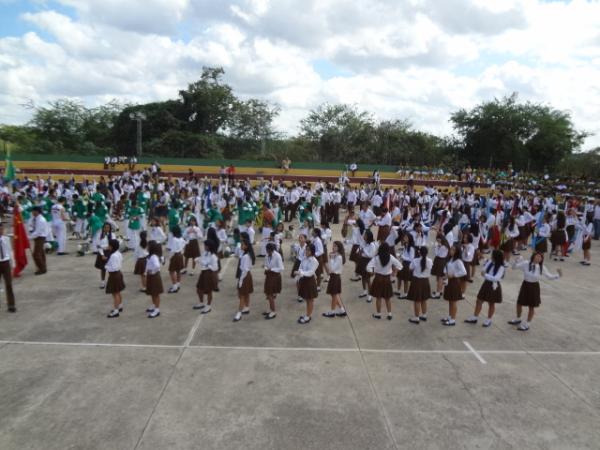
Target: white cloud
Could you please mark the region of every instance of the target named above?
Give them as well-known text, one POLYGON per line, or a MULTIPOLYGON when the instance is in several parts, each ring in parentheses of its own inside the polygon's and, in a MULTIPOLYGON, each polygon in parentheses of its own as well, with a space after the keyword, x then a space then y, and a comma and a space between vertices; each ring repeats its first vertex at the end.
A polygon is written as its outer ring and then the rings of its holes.
POLYGON ((202 66, 224 66, 227 80, 241 97, 258 97, 279 103, 283 110, 276 123, 284 131, 293 132, 307 111, 325 101, 353 103, 382 119, 407 118, 417 127, 436 133, 450 133, 449 114, 459 108, 518 91, 523 99, 542 102, 571 111, 577 127, 597 133, 586 145, 600 145, 600 91, 595 80, 600 79, 600 1, 547 2, 540 0, 358 0, 351 2, 340 0, 230 0, 55 0, 74 11, 73 17, 51 10, 53 3, 21 16, 32 30, 19 37, 0 38, 0 122, 18 123, 27 119, 28 112, 19 105, 31 98, 38 104, 64 96, 76 97, 93 106, 116 97, 136 103, 176 97, 178 90, 200 77, 202 66), (345 75, 319 73, 313 66, 313 61, 325 61, 345 75))

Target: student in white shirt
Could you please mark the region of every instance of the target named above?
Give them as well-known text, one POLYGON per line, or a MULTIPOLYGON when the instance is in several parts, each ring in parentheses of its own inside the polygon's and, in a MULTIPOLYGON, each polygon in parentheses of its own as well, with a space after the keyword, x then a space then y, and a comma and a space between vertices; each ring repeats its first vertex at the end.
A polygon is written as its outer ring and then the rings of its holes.
POLYGON ((249 314, 250 293, 253 293, 253 282, 251 270, 255 262, 255 257, 252 246, 250 244, 247 240, 241 240, 241 250, 242 254, 239 260, 236 276, 238 280, 237 287, 239 302, 239 306, 238 310, 234 316, 233 321, 236 322, 240 321, 243 315, 249 314))
POLYGON ((345 262, 345 252, 343 244, 339 240, 332 243, 332 249, 329 255, 328 262, 326 266, 326 270, 329 276, 326 294, 331 295, 331 310, 323 313, 323 316, 329 318, 346 316, 346 312, 341 299, 341 276, 345 262))
POLYGON ((412 278, 412 273, 410 267, 411 263, 415 257, 415 249, 413 237, 411 233, 405 232, 402 237, 402 249, 400 253, 400 261, 402 265, 401 269, 397 275, 397 293, 398 298, 403 299, 407 298, 409 286, 409 284, 412 278), (402 284, 405 287, 402 289, 402 284))
POLYGON ((161 264, 158 254, 161 251, 160 246, 155 240, 148 243, 148 249, 149 255, 146 265, 146 294, 150 296, 152 301, 152 306, 146 310, 149 318, 154 318, 160 316, 160 296, 164 291, 160 272, 161 264))
POLYGON ((314 305, 314 300, 318 295, 316 277, 316 273, 320 264, 314 255, 315 251, 314 245, 312 244, 306 244, 305 251, 305 258, 303 259, 297 272, 298 295, 306 301, 306 314, 299 317, 298 322, 300 324, 307 324, 311 321, 314 305))
POLYGON ((146 265, 147 259, 149 254, 147 250, 148 245, 147 240, 147 231, 142 231, 139 235, 139 241, 136 246, 134 252, 135 263, 134 270, 134 275, 139 275, 141 278, 141 286, 140 291, 146 293, 146 265))
POLYGON ((4 225, 0 221, 0 277, 4 278, 8 312, 12 313, 16 313, 15 299, 13 291, 12 278, 12 259, 13 261, 12 248, 10 238, 4 235, 4 225))
POLYGON ((377 245, 370 230, 365 230, 363 237, 363 243, 360 249, 360 254, 358 266, 358 273, 361 277, 363 292, 359 296, 359 298, 364 298, 365 296, 368 303, 372 302, 372 297, 369 293, 370 289, 370 281, 372 273, 366 268, 371 260, 377 253, 377 245))
POLYGON ((367 272, 372 273, 375 275, 370 287, 370 295, 376 299, 376 312, 371 316, 376 319, 381 319, 381 300, 384 299, 387 311, 387 319, 392 321, 391 302, 391 297, 393 296, 392 277, 396 277, 396 272, 402 267, 400 263, 391 253, 390 247, 384 242, 378 248, 377 256, 371 259, 367 266, 367 272))
POLYGON ((187 273, 188 262, 192 260, 192 267, 189 275, 193 277, 197 258, 201 257, 200 246, 200 241, 203 236, 201 228, 198 226, 196 217, 191 216, 188 222, 188 226, 185 230, 184 237, 186 241, 186 245, 184 251, 184 267, 181 271, 181 275, 187 273))
POLYGON ((457 312, 457 301, 464 299, 461 291, 460 282, 460 278, 466 275, 467 272, 461 259, 461 248, 460 244, 451 245, 449 252, 449 259, 445 267, 445 272, 447 283, 444 289, 443 297, 449 304, 449 315, 441 319, 444 326, 454 326, 457 312))
POLYGON ((483 327, 487 327, 491 326, 496 304, 502 303, 502 291, 500 282, 504 276, 505 270, 504 261, 504 253, 500 250, 493 250, 491 258, 484 267, 481 273, 484 278, 484 281, 477 295, 476 305, 473 316, 465 320, 465 323, 476 324, 484 302, 488 302, 488 317, 483 323, 483 327))
POLYGON ((441 298, 445 273, 444 274, 445 267, 448 257, 449 249, 450 247, 443 233, 438 232, 434 246, 435 257, 433 261, 433 266, 431 270, 431 274, 436 277, 436 291, 432 292, 431 298, 436 299, 441 298))
MULTIPOLYGON (((354 262, 355 266, 354 271, 354 276, 349 280, 354 281, 361 281, 361 276, 359 271, 361 247, 364 245, 363 235, 365 231, 365 226, 361 219, 356 220, 349 218, 347 223, 352 226, 351 239, 350 239, 352 246, 350 251, 349 260, 354 262)), ((354 216, 354 212, 350 212, 351 216, 354 216)))
POLYGON ((34 242, 34 247, 32 252, 34 261, 37 268, 35 275, 41 275, 46 273, 47 271, 46 259, 44 247, 49 231, 47 222, 42 213, 42 208, 39 206, 34 206, 32 210, 30 237, 34 242))
POLYGON ((582 265, 587 266, 591 265, 591 255, 590 251, 591 247, 591 241, 593 237, 594 231, 594 225, 593 221, 594 215, 592 211, 586 213, 585 221, 580 221, 578 225, 580 233, 582 233, 581 246, 583 254, 583 260, 579 263, 582 265))
POLYGON ((65 197, 59 197, 58 201, 51 207, 52 221, 52 231, 58 244, 57 255, 66 255, 66 243, 67 237, 66 226, 67 216, 64 205, 66 201, 65 197))
POLYGON ((473 236, 469 233, 464 233, 462 236, 462 243, 461 258, 467 272, 465 276, 461 278, 461 291, 464 296, 466 290, 467 282, 472 283, 475 270, 474 258, 475 254, 475 247, 473 244, 473 236))
POLYGON ((418 324, 422 321, 427 321, 427 301, 431 296, 431 289, 429 279, 433 265, 433 261, 427 257, 428 251, 426 246, 419 247, 419 257, 412 260, 410 266, 413 276, 408 293, 407 298, 413 302, 414 312, 414 316, 408 319, 410 323, 418 324))
POLYGON ((181 271, 184 267, 184 261, 183 252, 187 243, 182 237, 182 232, 180 227, 177 225, 172 228, 171 232, 172 236, 168 244, 168 248, 170 257, 168 270, 171 278, 172 286, 169 288, 168 293, 177 293, 180 289, 181 275, 181 271))
POLYGON ((536 252, 532 254, 530 261, 525 261, 521 258, 513 263, 513 269, 519 269, 523 271, 524 279, 520 288, 516 309, 516 318, 508 322, 510 325, 518 325, 518 331, 527 331, 534 316, 535 312, 535 308, 539 307, 541 303, 540 290, 540 280, 543 276, 550 280, 554 280, 559 278, 563 275, 561 269, 557 269, 558 274, 551 274, 543 264, 544 258, 543 254, 536 252), (526 321, 521 321, 522 307, 528 307, 528 315, 526 321))
POLYGON ((148 232, 148 243, 156 242, 158 245, 157 249, 158 251, 157 255, 159 258, 161 263, 164 264, 164 259, 163 255, 162 246, 166 239, 166 235, 160 225, 158 218, 153 218, 151 222, 151 226, 148 232))
POLYGON ((210 312, 212 308, 212 293, 218 289, 218 266, 217 247, 213 241, 207 240, 204 243, 204 252, 194 261, 199 265, 200 274, 196 286, 199 303, 193 306, 193 310, 200 310, 202 314, 206 314, 210 312), (205 294, 207 299, 207 305, 204 304, 204 298, 205 294))
POLYGON ((125 289, 125 285, 121 269, 122 267, 123 257, 119 250, 119 240, 113 239, 109 241, 110 255, 106 263, 105 269, 108 273, 108 279, 105 292, 112 295, 113 301, 113 308, 106 317, 110 318, 117 318, 123 310, 122 297, 121 292, 125 289))
POLYGON ((105 266, 110 255, 110 241, 116 238, 112 231, 112 226, 108 223, 104 223, 101 229, 96 232, 93 241, 93 251, 97 254, 94 267, 100 270, 101 280, 100 289, 105 289, 106 285, 106 271, 105 266))
POLYGON ((276 312, 275 299, 282 289, 282 278, 281 274, 284 269, 283 261, 281 255, 277 250, 277 246, 273 241, 266 244, 266 250, 267 254, 264 263, 265 274, 264 287, 264 292, 269 305, 269 311, 263 313, 264 319, 269 320, 276 318, 276 312))

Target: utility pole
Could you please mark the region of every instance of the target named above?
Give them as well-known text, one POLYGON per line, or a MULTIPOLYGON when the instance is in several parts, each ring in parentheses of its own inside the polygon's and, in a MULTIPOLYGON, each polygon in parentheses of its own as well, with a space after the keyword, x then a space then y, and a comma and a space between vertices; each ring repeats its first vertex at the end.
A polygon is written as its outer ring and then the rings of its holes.
POLYGON ((138 157, 142 157, 142 121, 147 119, 146 115, 142 112, 138 111, 134 113, 133 112, 129 114, 130 119, 136 121, 136 153, 138 157))

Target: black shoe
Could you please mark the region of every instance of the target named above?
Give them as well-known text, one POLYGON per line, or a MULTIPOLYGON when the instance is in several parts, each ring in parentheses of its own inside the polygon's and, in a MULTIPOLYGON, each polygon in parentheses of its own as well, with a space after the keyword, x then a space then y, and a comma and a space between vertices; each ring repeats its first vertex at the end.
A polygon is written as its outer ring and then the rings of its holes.
POLYGON ((9 306, 8 308, 8 312, 11 313, 16 313, 17 311, 16 307, 14 306, 9 306))
POLYGON ((333 318, 337 315, 332 311, 328 311, 330 312, 326 312, 322 313, 322 316, 325 317, 329 318, 333 318))
POLYGON ((427 316, 419 316, 419 320, 422 321, 426 322, 427 320, 427 316))
POLYGON ((241 312, 243 315, 247 315, 251 312, 248 310, 246 311, 241 311, 241 312))
POLYGON ((48 271, 37 271, 33 274, 36 275, 41 275, 46 273, 48 271))
POLYGON ((119 317, 119 311, 117 310, 112 310, 107 316, 107 318, 115 318, 119 317))
POLYGON ((381 319, 381 315, 373 314, 372 313, 372 317, 375 319, 379 320, 381 319))
POLYGON ((450 322, 452 321, 447 321, 443 322, 443 325, 446 326, 455 326, 456 324, 456 322, 454 321, 450 322))
POLYGON ((393 318, 393 316, 391 315, 387 315, 387 320, 391 321, 393 318))
POLYGON ((478 321, 478 319, 466 319, 465 318, 464 323, 472 324, 476 324, 478 321))
POLYGON ((335 315, 338 317, 345 317, 347 316, 347 312, 345 310, 344 312, 336 313, 335 315))
POLYGON ((420 323, 420 319, 411 317, 408 320, 409 322, 414 324, 418 324, 420 323))
POLYGON ((68 254, 67 252, 60 252, 56 254, 59 256, 65 255, 69 255, 68 254))

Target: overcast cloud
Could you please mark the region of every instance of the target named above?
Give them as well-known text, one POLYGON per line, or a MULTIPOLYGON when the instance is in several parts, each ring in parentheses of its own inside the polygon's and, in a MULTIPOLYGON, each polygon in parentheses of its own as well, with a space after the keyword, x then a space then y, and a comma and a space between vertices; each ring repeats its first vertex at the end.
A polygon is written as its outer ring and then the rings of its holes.
POLYGON ((13 25, 0 28, 0 123, 24 123, 31 113, 20 105, 32 99, 37 105, 64 96, 79 98, 90 107, 117 98, 135 103, 176 97, 178 90, 200 77, 202 66, 224 66, 227 80, 241 97, 257 97, 279 103, 283 110, 277 121, 278 129, 294 134, 298 121, 321 102, 350 102, 382 119, 408 119, 418 128, 441 134, 450 134, 449 114, 460 107, 470 108, 479 102, 518 92, 522 99, 546 103, 571 111, 577 128, 597 134, 586 141, 585 149, 600 145, 600 1, 480 0, 302 0, 248 0, 226 1, 202 0, 89 0, 28 1, 0 0, 0 14, 13 25))

